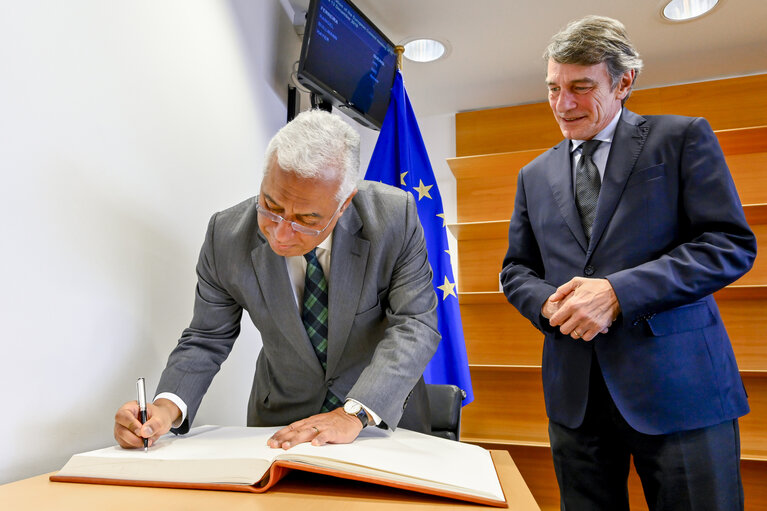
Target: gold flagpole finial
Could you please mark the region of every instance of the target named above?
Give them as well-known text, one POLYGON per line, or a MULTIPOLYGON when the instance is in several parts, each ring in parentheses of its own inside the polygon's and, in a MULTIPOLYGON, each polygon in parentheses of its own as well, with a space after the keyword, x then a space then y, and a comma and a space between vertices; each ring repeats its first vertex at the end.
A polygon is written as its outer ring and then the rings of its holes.
POLYGON ((403 68, 403 55, 405 50, 404 46, 400 45, 396 45, 394 49, 395 49, 395 53, 397 54, 397 67, 401 72, 403 68))

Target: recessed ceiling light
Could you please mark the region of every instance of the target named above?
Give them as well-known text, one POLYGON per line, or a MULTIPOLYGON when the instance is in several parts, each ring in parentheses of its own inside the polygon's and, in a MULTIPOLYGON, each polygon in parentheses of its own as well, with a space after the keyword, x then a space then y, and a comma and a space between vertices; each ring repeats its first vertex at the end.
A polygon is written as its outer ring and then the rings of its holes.
POLYGON ((410 60, 418 62, 431 62, 445 56, 446 50, 446 45, 439 41, 431 39, 417 39, 406 43, 404 46, 404 56, 410 60))
POLYGON ((663 9, 663 16, 668 19, 674 21, 684 21, 699 17, 710 11, 718 2, 718 0, 671 0, 663 9))

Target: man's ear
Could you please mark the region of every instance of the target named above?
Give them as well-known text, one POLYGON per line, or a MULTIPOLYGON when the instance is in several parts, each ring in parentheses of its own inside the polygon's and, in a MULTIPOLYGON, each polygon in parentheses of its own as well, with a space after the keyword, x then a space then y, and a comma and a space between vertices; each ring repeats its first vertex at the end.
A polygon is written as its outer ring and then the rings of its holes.
POLYGON ((356 193, 359 191, 356 187, 353 191, 347 198, 340 210, 340 214, 344 214, 342 213, 347 209, 356 193))
POLYGON ((624 72, 620 79, 615 91, 616 95, 616 99, 623 100, 628 96, 632 88, 635 76, 635 69, 631 69, 625 72, 624 72))

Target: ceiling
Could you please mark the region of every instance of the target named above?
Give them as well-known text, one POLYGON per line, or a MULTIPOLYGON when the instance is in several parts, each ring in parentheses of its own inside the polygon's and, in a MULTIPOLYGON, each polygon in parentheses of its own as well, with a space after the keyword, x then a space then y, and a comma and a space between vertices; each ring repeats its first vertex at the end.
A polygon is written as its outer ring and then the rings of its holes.
MULTIPOLYGON (((713 11, 700 19, 681 23, 666 22, 659 14, 666 0, 584 0, 580 2, 561 0, 352 0, 396 45, 417 37, 428 37, 447 42, 450 48, 448 57, 432 63, 403 62, 403 74, 408 93, 417 115, 437 115, 484 108, 544 101, 546 97, 544 83, 545 64, 541 57, 550 37, 569 21, 588 14, 600 14, 621 20, 644 61, 645 67, 637 82, 636 89, 767 72, 767 0, 721 0, 713 11)), ((305 11, 310 0, 287 0, 295 12, 305 11)))

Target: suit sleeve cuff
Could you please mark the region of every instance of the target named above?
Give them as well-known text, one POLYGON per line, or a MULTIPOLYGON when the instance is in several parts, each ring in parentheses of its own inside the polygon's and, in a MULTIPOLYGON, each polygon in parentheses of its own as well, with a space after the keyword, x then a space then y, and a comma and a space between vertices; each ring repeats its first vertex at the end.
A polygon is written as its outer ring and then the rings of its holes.
POLYGON ((382 420, 378 415, 369 408, 362 403, 353 399, 349 398, 346 400, 355 403, 360 404, 365 411, 372 420, 373 424, 377 426, 381 424, 382 420))
POLYGON ((186 417, 187 413, 187 406, 183 400, 175 394, 167 392, 159 393, 155 398, 155 402, 158 399, 166 399, 172 402, 180 409, 181 415, 172 425, 173 428, 179 428, 183 423, 186 417))

